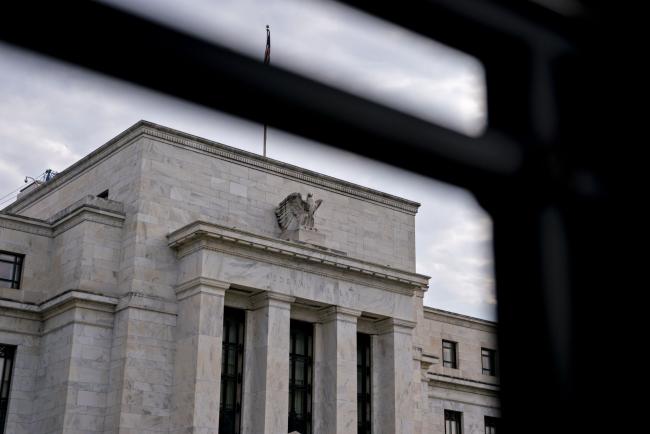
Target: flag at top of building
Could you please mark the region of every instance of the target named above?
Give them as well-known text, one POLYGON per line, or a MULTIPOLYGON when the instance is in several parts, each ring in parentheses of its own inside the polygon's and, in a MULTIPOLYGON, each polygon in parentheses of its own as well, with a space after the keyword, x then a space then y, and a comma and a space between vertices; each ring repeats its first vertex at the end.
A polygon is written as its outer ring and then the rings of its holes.
POLYGON ((269 25, 266 25, 267 37, 266 47, 264 57, 264 62, 266 65, 270 64, 271 41, 270 36, 270 32, 269 25))
MULTIPOLYGON (((267 36, 266 47, 264 57, 264 64, 269 66, 270 62, 271 43, 270 36, 270 32, 269 25, 266 25, 267 36)), ((263 146, 263 156, 267 157, 266 156, 266 147, 267 131, 267 127, 266 123, 264 123, 263 146)))

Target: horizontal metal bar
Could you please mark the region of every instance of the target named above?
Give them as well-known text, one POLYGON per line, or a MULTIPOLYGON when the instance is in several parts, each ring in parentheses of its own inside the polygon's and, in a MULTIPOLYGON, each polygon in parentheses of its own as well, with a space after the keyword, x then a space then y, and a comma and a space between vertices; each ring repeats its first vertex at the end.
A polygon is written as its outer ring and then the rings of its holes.
POLYGON ((30 3, 22 2, 3 11, 0 38, 14 44, 212 108, 222 110, 345 149, 467 188, 472 189, 517 173, 523 163, 518 145, 490 130, 480 138, 471 138, 395 110, 352 95, 282 69, 269 66, 210 42, 202 40, 96 2, 30 3))
POLYGON ((573 46, 573 29, 567 25, 567 20, 557 14, 533 2, 482 0, 425 0, 409 3, 407 7, 399 2, 380 2, 372 0, 336 0, 338 1, 399 25, 476 56, 487 62, 493 56, 500 56, 499 44, 507 39, 516 40, 540 51, 556 52, 568 50, 573 46))

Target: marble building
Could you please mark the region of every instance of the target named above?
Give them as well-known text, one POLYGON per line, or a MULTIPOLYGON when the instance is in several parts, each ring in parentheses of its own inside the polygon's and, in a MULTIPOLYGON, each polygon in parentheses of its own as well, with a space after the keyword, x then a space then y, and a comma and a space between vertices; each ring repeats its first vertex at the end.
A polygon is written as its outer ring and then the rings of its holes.
POLYGON ((420 204, 157 125, 142 120, 47 182, 28 186, 0 215, 0 432, 20 434, 288 433, 356 434, 495 433, 498 429, 498 359, 495 323, 422 306, 429 278, 415 272, 415 216, 420 204))

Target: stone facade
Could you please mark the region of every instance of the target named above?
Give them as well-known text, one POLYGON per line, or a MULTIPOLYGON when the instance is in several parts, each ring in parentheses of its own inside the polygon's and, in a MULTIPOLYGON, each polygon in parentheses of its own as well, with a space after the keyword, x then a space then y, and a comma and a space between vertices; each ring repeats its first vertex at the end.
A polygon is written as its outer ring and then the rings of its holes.
POLYGON ((429 277, 415 273, 415 226, 416 203, 156 125, 142 120, 46 183, 26 193, 0 213, 0 250, 25 255, 20 289, 0 288, 0 344, 16 346, 5 433, 62 433, 145 434, 162 433, 218 433, 224 307, 246 310, 241 412, 241 433, 287 433, 289 377, 289 332, 292 319, 312 323, 314 331, 312 424, 314 433, 357 433, 356 333, 371 334, 372 362, 372 432, 410 434, 445 433, 444 410, 462 411, 463 433, 484 433, 484 416, 499 417, 498 377, 482 374, 481 348, 496 349, 495 324, 422 306, 429 277), (316 236, 283 237, 275 215, 276 206, 293 191, 324 200, 315 217, 316 236), (458 368, 442 366, 442 339, 458 343, 458 368), (108 200, 96 195, 108 189, 108 200))

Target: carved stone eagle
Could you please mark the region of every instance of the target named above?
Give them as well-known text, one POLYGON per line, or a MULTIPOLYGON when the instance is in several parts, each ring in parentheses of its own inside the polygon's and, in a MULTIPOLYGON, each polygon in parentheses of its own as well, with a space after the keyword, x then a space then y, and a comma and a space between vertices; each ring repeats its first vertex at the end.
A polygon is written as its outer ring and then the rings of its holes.
POLYGON ((314 230, 314 214, 322 203, 321 199, 314 201, 311 193, 307 193, 307 200, 303 200, 300 193, 291 193, 279 204, 275 211, 278 223, 280 227, 283 231, 290 231, 302 228, 310 229, 314 230))

